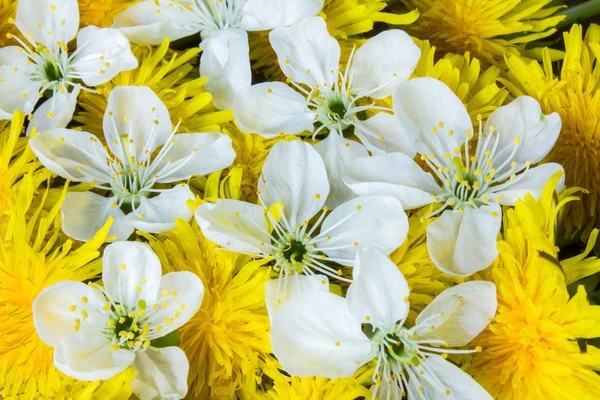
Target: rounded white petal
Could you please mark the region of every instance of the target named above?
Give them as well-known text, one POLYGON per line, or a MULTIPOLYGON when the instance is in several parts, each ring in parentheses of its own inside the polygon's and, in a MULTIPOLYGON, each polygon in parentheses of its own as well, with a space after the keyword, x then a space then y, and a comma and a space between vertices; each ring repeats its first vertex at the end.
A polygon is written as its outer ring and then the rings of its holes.
POLYGON ((374 154, 380 154, 396 152, 401 152, 413 158, 416 152, 412 145, 411 140, 404 130, 395 116, 384 112, 380 112, 365 121, 358 121, 354 123, 355 129, 355 134, 367 148, 370 151, 374 154))
POLYGON ((160 233, 168 231, 174 228, 176 219, 181 219, 185 221, 189 221, 193 214, 187 203, 188 200, 194 200, 194 196, 187 184, 182 183, 170 189, 162 191, 158 196, 149 199, 144 197, 140 198, 140 203, 136 210, 127 215, 126 219, 134 228, 146 233, 160 233))
POLYGON ((355 160, 364 157, 368 157, 367 149, 362 145, 354 141, 345 139, 335 131, 331 131, 325 139, 313 145, 314 149, 320 154, 326 167, 328 180, 330 183, 330 192, 325 203, 329 208, 334 208, 347 201, 356 197, 356 194, 346 185, 342 179, 342 171, 346 168, 353 164, 355 160))
POLYGON ((330 293, 314 291, 300 293, 293 297, 282 306, 274 317, 271 330, 271 341, 275 355, 285 370, 292 376, 313 376, 334 378, 351 376, 359 367, 372 358, 374 353, 370 341, 362 332, 360 323, 349 311, 345 299, 330 293))
POLYGON ((115 242, 105 248, 102 261, 103 265, 102 277, 105 289, 113 301, 131 307, 137 307, 138 301, 143 299, 149 306, 156 303, 159 286, 161 282, 161 267, 160 260, 147 244, 136 242, 115 242))
POLYGON ((248 31, 267 30, 292 25, 306 18, 317 15, 323 7, 324 0, 247 0, 243 5, 242 9, 243 17, 240 28, 248 31))
POLYGON ((243 89, 251 85, 251 70, 250 66, 248 37, 246 31, 234 27, 219 31, 200 43, 203 50, 200 61, 200 75, 208 77, 208 82, 204 85, 205 89, 213 95, 213 104, 220 109, 232 109, 237 94, 243 89))
POLYGON ((173 137, 174 143, 170 144, 169 149, 164 156, 161 163, 155 166, 158 183, 169 183, 184 180, 195 175, 205 175, 230 166, 236 157, 236 154, 232 146, 231 138, 219 132, 200 133, 178 134, 173 137))
POLYGON ((204 288, 202 282, 198 276, 190 272, 185 271, 181 272, 172 272, 167 274, 162 277, 158 291, 158 297, 157 301, 161 306, 158 310, 149 317, 148 322, 153 329, 160 325, 164 326, 160 331, 160 335, 164 336, 179 328, 189 321, 195 314, 201 306, 204 294, 204 288), (164 323, 172 317, 172 323, 164 323))
POLYGON ((427 323, 415 330, 416 335, 424 339, 444 340, 451 347, 460 347, 465 346, 487 327, 495 315, 497 306, 496 287, 494 283, 485 281, 470 281, 447 289, 436 297, 417 317, 415 327, 427 320, 427 323))
POLYGON ((31 76, 35 70, 35 64, 30 64, 26 51, 16 46, 7 46, 0 49, 0 119, 12 119, 12 115, 15 110, 19 110, 27 114, 31 113, 39 99, 38 94, 41 88, 40 81, 34 81, 31 76))
POLYGON ((187 379, 189 368, 189 363, 186 355, 182 349, 174 347, 158 348, 150 347, 144 352, 137 352, 133 366, 137 372, 132 385, 135 395, 141 400, 149 400, 158 398, 172 400, 184 398, 188 392, 187 379))
POLYGON ((308 276, 299 274, 294 274, 291 276, 284 275, 282 278, 270 280, 265 283, 266 290, 265 295, 265 299, 268 313, 271 321, 281 306, 293 296, 301 292, 318 290, 317 291, 329 292, 329 284, 328 277, 324 275, 312 275, 308 276))
POLYGON ((338 78, 338 64, 340 60, 340 47, 336 39, 329 34, 325 21, 320 17, 312 17, 290 27, 274 29, 269 36, 270 42, 277 55, 280 67, 286 76, 296 82, 303 83, 314 89, 315 85, 331 87, 338 78))
POLYGON ((293 228, 304 220, 310 220, 323 206, 330 190, 324 163, 320 156, 313 147, 306 143, 299 141, 283 141, 277 143, 271 150, 265 161, 258 185, 261 199, 266 207, 270 208, 277 203, 283 204, 283 212, 289 224, 293 228))
POLYGON ((139 65, 137 59, 132 53, 129 41, 121 32, 116 29, 108 28, 100 28, 93 26, 87 26, 79 31, 77 38, 77 50, 72 65, 76 72, 82 76, 81 78, 86 85, 91 86, 96 86, 107 82, 113 78, 122 71, 127 71, 135 68, 139 65))
POLYGON ((462 400, 492 400, 493 398, 469 375, 461 369, 439 356, 429 356, 425 362, 426 367, 424 375, 417 375, 423 389, 422 397, 426 399, 441 400, 445 399, 462 400), (445 393, 450 392, 450 397, 445 393))
POLYGON ((61 228, 65 234, 77 240, 85 242, 92 239, 96 234, 105 224, 109 217, 113 217, 114 221, 107 235, 116 238, 112 240, 126 240, 133 232, 133 227, 125 221, 125 215, 122 210, 114 205, 119 200, 115 197, 103 197, 91 192, 69 192, 66 196, 61 206, 62 222, 61 228))
POLYGON ((131 351, 120 349, 112 352, 109 347, 111 343, 104 335, 100 334, 90 335, 92 334, 81 332, 77 332, 61 341, 54 351, 54 364, 57 369, 67 375, 76 379, 86 381, 103 380, 107 380, 126 369, 134 361, 135 353, 131 351))
POLYGON ((79 26, 79 10, 77 0, 19 0, 17 3, 17 9, 15 23, 23 36, 27 37, 31 34, 31 39, 38 43, 42 44, 51 51, 57 48, 57 43, 61 42, 65 45, 76 36, 79 26))
POLYGON ((223 199, 215 203, 205 203, 196 209, 195 218, 205 237, 222 247, 237 252, 251 254, 264 253, 269 254, 271 250, 265 245, 271 242, 268 226, 262 207, 248 203, 229 199, 223 199))
POLYGON ((29 124, 26 132, 26 136, 30 136, 32 130, 35 126, 37 132, 42 132, 54 128, 65 128, 71 120, 73 116, 77 102, 77 98, 81 89, 80 85, 76 85, 71 93, 66 91, 63 93, 57 92, 49 99, 44 102, 33 114, 33 118, 29 124))
POLYGON ((132 139, 131 152, 139 160, 146 150, 151 153, 159 146, 166 142, 172 131, 172 126, 168 110, 164 104, 149 87, 127 86, 118 86, 110 92, 107 106, 103 121, 103 129, 108 146, 113 154, 120 157, 124 155, 121 142, 121 135, 127 134, 126 140, 132 139))
POLYGON ((337 258, 345 261, 337 261, 343 265, 352 266, 359 246, 370 246, 378 249, 387 255, 400 246, 404 241, 408 232, 408 219, 399 201, 391 196, 362 196, 349 201, 341 205, 325 218, 321 228, 320 238, 317 243, 319 248, 331 258, 337 258), (343 248, 332 249, 339 246, 343 246, 343 248))
POLYGON ((312 131, 314 127, 315 116, 306 106, 306 99, 300 94, 282 82, 269 82, 255 85, 243 89, 238 93, 233 107, 236 123, 243 132, 256 133, 266 138, 272 138, 282 134, 298 134, 306 130, 312 131))
POLYGON ((433 78, 417 78, 399 84, 393 95, 393 106, 395 114, 406 133, 410 137, 417 152, 424 154, 434 153, 439 162, 446 162, 444 155, 448 152, 452 153, 456 147, 460 148, 466 140, 465 132, 468 130, 472 135, 473 129, 469 115, 461 101, 445 83, 433 78), (436 133, 432 133, 433 128, 436 133), (452 135, 448 134, 452 130, 452 135))
POLYGON ((73 333, 76 319, 83 320, 82 312, 87 312, 84 327, 89 325, 97 327, 100 332, 105 328, 108 319, 108 315, 100 311, 106 302, 101 292, 81 282, 73 281, 62 281, 45 288, 34 300, 32 306, 34 324, 38 335, 43 342, 53 347, 58 346, 61 341, 73 333))
POLYGON ((466 277, 491 265, 498 255, 496 243, 501 224, 501 207, 497 204, 475 208, 465 208, 464 213, 457 210, 447 210, 438 218, 427 227, 427 246, 431 259, 441 271, 450 275, 466 277))
POLYGON ((408 301, 409 291, 408 283, 396 265, 391 261, 382 252, 375 248, 365 246, 360 248, 356 256, 353 271, 353 281, 349 286, 346 298, 350 311, 358 321, 370 324, 377 328, 387 330, 392 328, 397 323, 405 320, 409 310, 409 305, 408 301))
POLYGON ((410 157, 402 153, 392 153, 357 159, 344 169, 342 178, 349 188, 359 195, 389 195, 398 199, 405 210, 418 208, 433 202, 433 196, 443 192, 431 174, 425 171, 410 157))
POLYGON ((352 92, 356 95, 361 96, 366 94, 370 97, 381 99, 391 95, 398 84, 408 79, 414 70, 420 58, 421 53, 419 48, 408 34, 400 30, 393 29, 382 32, 366 41, 355 53, 352 68, 352 92))
MULTIPOLYGON (((514 205, 520 199, 524 199, 526 194, 532 195, 536 200, 541 197, 544 187, 550 178, 558 171, 565 171, 561 165, 554 163, 546 163, 530 169, 524 173, 524 176, 518 175, 514 182, 509 181, 503 186, 502 190, 496 191, 497 195, 501 195, 502 199, 499 203, 503 205, 514 205)), ((556 186, 557 192, 561 192, 564 186, 564 172, 556 186)))
POLYGON ((105 183, 111 181, 111 172, 107 161, 110 157, 98 138, 90 133, 61 128, 47 130, 38 134, 29 141, 30 147, 44 166, 61 177, 77 182, 88 182, 105 183))

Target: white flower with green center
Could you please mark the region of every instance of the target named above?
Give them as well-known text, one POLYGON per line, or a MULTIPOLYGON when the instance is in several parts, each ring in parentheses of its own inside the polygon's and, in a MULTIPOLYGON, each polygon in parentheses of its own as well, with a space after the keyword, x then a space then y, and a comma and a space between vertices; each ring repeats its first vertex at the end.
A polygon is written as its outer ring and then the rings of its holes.
POLYGON ((274 268, 281 278, 267 283, 267 304, 270 314, 295 292, 310 288, 327 288, 328 276, 344 280, 340 266, 352 266, 359 246, 369 245, 389 254, 404 242, 408 229, 408 221, 399 201, 389 196, 367 196, 359 197, 341 205, 329 213, 324 203, 329 193, 329 186, 324 165, 318 153, 309 145, 300 141, 278 142, 272 149, 265 162, 258 185, 258 194, 260 205, 226 199, 213 203, 205 203, 196 210, 196 220, 203 233, 208 239, 229 250, 274 260, 274 268))
POLYGON ((158 398, 169 399, 180 399, 186 395, 189 364, 186 355, 180 348, 174 346, 159 348, 153 346, 155 340, 164 337, 182 326, 196 313, 202 302, 204 291, 202 282, 195 274, 188 272, 172 272, 161 277, 161 267, 159 259, 147 245, 135 242, 118 242, 107 246, 104 252, 102 277, 104 286, 73 281, 64 281, 51 285, 38 295, 32 305, 35 326, 40 339, 54 349, 54 364, 58 370, 69 376, 83 381, 108 380, 130 366, 137 372, 133 385, 135 394, 142 400, 158 398))
POLYGON ((200 61, 200 75, 208 77, 208 81, 203 87, 213 95, 213 104, 220 109, 231 108, 237 92, 251 84, 251 72, 247 31, 260 31, 293 24, 307 17, 316 15, 323 7, 323 0, 145 0, 133 5, 115 17, 114 27, 120 29, 133 43, 160 44, 166 36, 173 40, 200 33, 202 40, 200 45, 203 49, 200 61))
POLYGON ((396 265, 377 249, 363 247, 357 254, 353 272, 354 277, 345 299, 327 291, 303 291, 287 301, 273 318, 271 336, 274 353, 285 370, 292 376, 314 376, 332 378, 352 376, 360 367, 372 360, 376 360, 371 389, 375 400, 423 400, 427 399, 484 400, 493 398, 466 373, 446 359, 449 354, 466 354, 482 350, 455 350, 449 347, 464 347, 487 326, 495 314, 497 305, 495 285, 490 282, 476 281, 460 284, 443 292, 417 316, 415 327, 405 323, 409 310, 409 285, 396 265))
POLYGON ((102 84, 110 80, 120 72, 136 68, 138 63, 130 48, 129 42, 125 36, 116 29, 102 29, 92 26, 79 30, 79 12, 77 0, 18 0, 15 23, 24 38, 7 34, 22 45, 0 48, 0 119, 10 119, 15 109, 28 114, 32 112, 36 104, 45 94, 52 97, 35 111, 30 127, 36 126, 39 130, 57 127, 63 128, 71 120, 79 91, 79 81, 90 87, 102 84), (77 35, 77 50, 70 54, 67 45, 77 35))
MULTIPOLYGON (((241 91, 235 101, 234 110, 237 125, 245 132, 256 133, 268 138, 286 134, 299 134, 305 131, 313 132, 313 137, 320 133, 328 133, 328 137, 315 147, 325 159, 330 182, 338 182, 341 166, 357 158, 368 155, 365 148, 375 154, 400 151, 414 157, 415 153, 410 141, 389 108, 375 105, 372 99, 381 99, 390 96, 397 85, 409 78, 420 57, 420 50, 405 32, 398 30, 385 31, 368 40, 350 55, 347 65, 340 71, 340 44, 328 32, 325 21, 319 17, 314 17, 290 27, 274 29, 270 35, 270 42, 277 54, 281 69, 288 78, 289 86, 281 82, 270 82, 254 85, 241 91), (347 136, 354 133, 365 147, 341 137, 331 137, 343 134, 347 136), (367 111, 382 111, 367 119, 367 111)), ((342 185, 333 188, 332 198, 328 205, 335 206, 350 198, 347 188, 342 185)))
MULTIPOLYGON (((491 114, 483 129, 481 121, 475 152, 470 141, 474 135, 470 118, 463 104, 445 84, 433 78, 418 78, 400 85, 393 96, 395 113, 404 129, 414 142, 426 170, 405 154, 394 153, 355 160, 343 173, 343 181, 358 195, 386 194, 397 197, 406 209, 415 209, 432 203, 440 206, 428 216, 440 216, 427 227, 427 244, 430 256, 440 270, 451 275, 468 276, 489 266, 497 256, 496 240, 501 224, 502 205, 511 206, 528 194, 538 199, 548 179, 563 167, 553 162, 531 167, 544 159, 556 142, 561 126, 560 116, 555 113, 545 116, 536 100, 525 96, 519 97, 508 105, 499 108, 491 114)), ((563 179, 557 188, 562 191, 563 179)))
POLYGON ((107 148, 103 146, 99 139, 90 133, 66 129, 51 129, 40 133, 30 140, 30 147, 43 165, 58 175, 74 182, 90 182, 98 193, 88 192, 68 192, 62 207, 62 229, 68 235, 80 241, 89 241, 111 216, 115 220, 108 235, 118 236, 118 240, 126 240, 134 229, 152 233, 159 233, 174 228, 177 217, 188 221, 193 213, 185 203, 194 197, 187 184, 181 183, 172 188, 169 184, 184 181, 194 175, 203 175, 228 167, 236 157, 229 136, 216 132, 177 134, 177 125, 173 129, 167 108, 150 88, 119 86, 112 90, 109 97, 103 125, 107 148))

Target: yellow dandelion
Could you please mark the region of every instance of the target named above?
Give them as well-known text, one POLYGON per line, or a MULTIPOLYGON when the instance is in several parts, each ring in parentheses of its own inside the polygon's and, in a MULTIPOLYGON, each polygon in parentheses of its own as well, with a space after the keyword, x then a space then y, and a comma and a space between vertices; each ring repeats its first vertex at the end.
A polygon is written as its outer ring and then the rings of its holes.
POLYGON ((110 92, 115 86, 148 86, 154 91, 167 107, 174 125, 181 121, 180 131, 187 132, 220 131, 219 124, 234 120, 232 110, 218 111, 211 105, 212 95, 204 90, 203 86, 208 78, 198 76, 198 71, 194 66, 201 50, 197 47, 178 53, 169 50, 169 42, 166 38, 160 47, 155 48, 145 45, 135 46, 132 51, 139 61, 139 67, 133 70, 122 72, 109 82, 97 88, 98 93, 81 92, 79 101, 82 111, 77 112, 74 119, 82 124, 82 130, 102 136, 102 123, 110 92))
POLYGON ((0 0, 0 47, 11 45, 15 45, 18 43, 15 41, 7 38, 7 33, 15 34, 19 33, 14 23, 14 19, 16 14, 17 1, 13 0, 0 0))
MULTIPOLYGON (((365 40, 362 35, 372 30, 375 22, 381 22, 396 25, 410 24, 415 21, 419 14, 416 10, 403 15, 385 12, 381 11, 389 4, 384 0, 325 0, 323 9, 319 15, 326 20, 330 34, 340 41, 342 52, 341 62, 346 62, 353 46, 360 46, 365 40)), ((284 76, 279 67, 276 55, 269 42, 268 36, 270 32, 250 32, 250 55, 254 69, 259 71, 270 80, 278 79, 283 80, 284 76)))
MULTIPOLYGON (((43 343, 37 336, 32 317, 32 302, 43 289, 52 284, 64 280, 84 281, 97 275, 101 270, 98 249, 104 241, 109 228, 110 222, 92 240, 75 250, 71 249, 74 242, 65 239, 60 232, 59 203, 47 213, 39 206, 29 218, 27 214, 32 202, 33 194, 37 187, 31 172, 22 177, 14 203, 10 204, 4 221, 0 226, 0 394, 4 399, 17 398, 31 399, 56 398, 71 380, 54 368, 52 360, 52 348, 43 343)), ((67 191, 66 186, 62 194, 63 199, 67 191)))
POLYGON ((419 10, 422 14, 415 23, 406 27, 407 31, 416 37, 429 40, 443 52, 462 53, 468 52, 488 65, 503 61, 504 54, 518 55, 523 51, 527 43, 547 37, 556 31, 555 26, 566 17, 555 14, 563 6, 552 6, 553 0, 401 0, 408 8, 419 10))
MULTIPOLYGON (((498 242, 500 255, 492 267, 481 275, 495 283, 497 288, 498 306, 496 317, 484 332, 478 336, 472 344, 484 350, 475 356, 470 371, 478 382, 496 399, 505 400, 553 398, 569 400, 600 398, 600 375, 593 371, 600 366, 600 350, 587 343, 585 339, 600 336, 600 307, 589 305, 584 287, 580 286, 575 296, 570 299, 566 287, 573 279, 600 271, 600 260, 593 258, 582 261, 592 248, 593 241, 583 255, 561 262, 557 260, 553 241, 549 239, 547 222, 553 220, 562 204, 573 199, 562 196, 558 206, 554 206, 553 195, 559 176, 555 176, 547 185, 541 199, 537 202, 530 196, 516 204, 515 208, 507 210, 502 236, 503 240, 498 242)), ((596 240, 596 230, 591 240, 596 240)))
POLYGON ((146 235, 150 245, 160 258, 164 272, 187 270, 199 275, 207 289, 200 311, 179 331, 181 338, 181 346, 190 360, 189 385, 188 397, 196 399, 234 399, 235 392, 242 387, 248 388, 256 385, 262 366, 271 356, 269 333, 270 326, 265 303, 265 283, 269 278, 269 269, 261 267, 265 261, 251 261, 249 257, 216 249, 215 245, 204 238, 195 223, 188 224, 178 219, 175 229, 156 238, 146 235))
POLYGON ((142 0, 78 0, 80 15, 80 26, 82 27, 90 25, 98 26, 103 28, 112 26, 114 17, 125 9, 142 0))
POLYGON ((293 377, 285 380, 276 381, 271 389, 259 398, 265 400, 295 400, 300 399, 323 400, 353 400, 363 398, 370 398, 370 391, 359 383, 355 378, 332 379, 308 377, 304 378, 293 377))
POLYGON ((597 122, 600 114, 600 93, 598 79, 600 69, 597 64, 600 53, 600 26, 592 24, 583 39, 582 27, 574 24, 569 33, 564 33, 566 53, 559 77, 554 75, 549 50, 543 49, 543 63, 528 62, 517 57, 507 57, 507 62, 509 78, 505 83, 514 96, 528 95, 537 99, 545 113, 556 112, 562 117, 562 129, 557 142, 546 161, 560 163, 566 171, 566 181, 569 185, 581 187, 590 191, 580 202, 575 202, 566 207, 563 222, 569 236, 592 226, 600 226, 600 177, 597 172, 600 155, 600 126, 597 122))
POLYGON ((97 381, 91 382, 66 380, 55 397, 52 398, 55 400, 126 400, 130 399, 133 393, 132 383, 136 375, 136 371, 131 368, 127 368, 126 370, 118 374, 109 380, 105 381, 97 381))

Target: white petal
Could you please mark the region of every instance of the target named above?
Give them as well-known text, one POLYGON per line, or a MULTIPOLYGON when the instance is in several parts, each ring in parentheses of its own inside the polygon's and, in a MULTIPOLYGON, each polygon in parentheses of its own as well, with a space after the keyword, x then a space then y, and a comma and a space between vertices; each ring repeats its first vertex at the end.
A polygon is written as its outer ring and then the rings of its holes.
POLYGON ((414 70, 420 58, 421 53, 419 48, 408 34, 400 30, 393 29, 382 32, 365 42, 355 53, 352 68, 352 90, 354 94, 361 96, 366 94, 370 97, 380 99, 391 95, 398 84, 408 79, 414 70))
POLYGON ((77 332, 61 341, 54 351, 54 364, 58 370, 69 376, 79 380, 87 381, 100 380, 107 380, 124 370, 131 365, 135 357, 135 353, 131 351, 120 349, 115 351, 109 350, 110 342, 103 334, 92 334, 81 332, 77 332))
POLYGON ((371 343, 361 330, 360 322, 354 318, 348 309, 346 300, 333 294, 319 291, 301 292, 293 297, 282 306, 274 317, 271 330, 271 340, 275 356, 287 372, 293 376, 314 376, 332 378, 351 376, 358 368, 373 357, 371 343))
POLYGON ((422 397, 426 399, 437 400, 449 399, 458 400, 491 400, 493 399, 472 377, 462 370, 439 356, 429 356, 425 362, 426 367, 424 376, 418 375, 423 389, 422 397), (450 390, 450 397, 445 393, 450 390))
POLYGON ((181 181, 195 175, 206 175, 215 171, 223 169, 231 165, 236 156, 230 137, 218 132, 179 134, 175 135, 173 139, 175 142, 169 145, 169 149, 164 156, 161 163, 155 166, 158 183, 167 183, 181 181))
POLYGON ((423 154, 435 153, 439 162, 445 162, 444 155, 448 152, 452 153, 456 147, 460 148, 466 140, 465 130, 469 130, 472 134, 473 130, 469 115, 460 99, 456 96, 446 84, 434 78, 417 78, 399 84, 393 95, 393 106, 395 114, 407 134, 411 138, 416 151, 423 154), (443 129, 438 123, 443 123, 443 129), (434 128, 437 133, 431 133, 434 128), (453 135, 447 134, 451 130, 453 135))
POLYGON ((32 40, 43 45, 51 50, 57 48, 57 43, 62 41, 65 45, 76 36, 79 26, 79 10, 77 0, 63 0, 59 1, 51 0, 19 0, 17 3, 17 9, 15 23, 22 34, 27 37, 31 35, 32 40))
POLYGON ((32 80, 31 75, 35 70, 35 64, 29 64, 29 60, 26 52, 18 46, 8 46, 0 49, 0 119, 12 119, 12 115, 15 110, 20 110, 26 114, 30 114, 39 99, 38 93, 41 88, 40 82, 32 80))
POLYGON ((451 347, 460 347, 465 346, 487 327, 495 315, 497 306, 495 283, 483 281, 470 281, 447 289, 436 297, 419 315, 416 320, 416 326, 427 320, 425 324, 415 331, 419 338, 440 340, 444 340, 451 347), (433 325, 434 329, 430 330, 433 325))
POLYGON ((159 325, 164 326, 160 331, 161 336, 166 335, 182 326, 192 318, 201 306, 204 294, 204 288, 202 282, 198 276, 190 272, 185 271, 181 272, 172 272, 167 274, 162 277, 158 291, 159 297, 157 302, 160 306, 159 310, 151 315, 148 320, 151 328, 155 328, 159 325), (168 318, 173 318, 171 323, 165 322, 168 318), (164 296, 167 292, 168 296, 164 296))
POLYGON ((387 330, 392 328, 397 323, 405 320, 409 310, 409 305, 408 301, 409 291, 408 283, 396 265, 391 261, 382 252, 375 248, 365 246, 360 248, 356 256, 353 271, 353 281, 350 285, 346 296, 349 309, 356 319, 364 323, 368 323, 377 328, 387 330))
POLYGON ((124 157, 121 141, 121 134, 128 134, 127 140, 132 139, 131 152, 139 160, 146 149, 151 153, 159 146, 164 144, 172 133, 172 128, 168 110, 164 104, 149 87, 125 86, 118 86, 110 92, 107 106, 103 121, 103 129, 108 146, 115 155, 124 157))
POLYGON ((314 89, 315 85, 331 87, 338 78, 338 64, 340 60, 340 47, 337 41, 329 34, 325 21, 319 17, 312 17, 290 27, 274 29, 269 36, 271 44, 277 54, 280 66, 285 75, 296 82, 303 83, 314 89))
POLYGON ((282 278, 270 280, 265 283, 266 288, 265 299, 268 313, 271 321, 273 317, 280 307, 293 296, 301 292, 317 290, 325 292, 329 292, 329 288, 328 277, 324 275, 315 275, 307 276, 299 274, 294 274, 291 276, 283 276, 282 278))
POLYGON ((71 120, 73 116, 77 102, 77 98, 81 89, 80 85, 76 85, 71 93, 66 91, 63 93, 57 92, 49 99, 44 102, 33 114, 33 118, 30 122, 27 129, 26 136, 30 136, 31 131, 35 127, 37 132, 42 132, 54 128, 65 128, 71 120))
POLYGON ((341 135, 334 131, 330 131, 327 137, 323 140, 316 143, 313 147, 321 156, 326 167, 328 179, 330 183, 330 192, 325 203, 329 208, 334 208, 345 202, 355 198, 356 194, 346 185, 342 179, 342 171, 347 167, 353 164, 355 160, 363 157, 367 157, 368 153, 364 146, 354 141, 345 139, 341 135))
POLYGON ((77 182, 88 182, 105 183, 111 181, 111 172, 107 161, 110 157, 97 137, 86 132, 60 128, 46 130, 38 134, 29 141, 30 147, 44 166, 61 177, 77 182))
POLYGON ((113 301, 130 307, 137 307, 138 301, 143 299, 149 306, 156 303, 159 286, 161 282, 161 267, 160 260, 147 244, 136 242, 117 242, 109 245, 105 248, 103 256, 103 266, 102 277, 105 289, 113 301))
POLYGON ((329 184, 327 180, 327 172, 321 156, 308 144, 300 141, 282 142, 277 143, 272 149, 266 159, 258 184, 261 199, 266 207, 270 208, 277 203, 284 205, 283 212, 292 228, 303 221, 311 219, 323 206, 329 192, 329 184))
POLYGON ((306 131, 312 131, 314 127, 315 116, 306 106, 306 99, 300 94, 282 82, 270 82, 254 85, 243 89, 238 93, 233 107, 236 123, 243 132, 257 133, 266 138, 272 138, 282 134, 296 134, 306 131))
POLYGON ((498 254, 496 243, 501 223, 501 209, 499 205, 494 204, 477 208, 465 208, 464 213, 457 210, 445 210, 441 216, 427 227, 427 241, 428 249, 431 259, 441 271, 450 275, 466 277, 486 268, 493 263, 498 254))
MULTIPOLYGON (((530 169, 524 173, 524 176, 513 183, 508 182, 507 186, 503 186, 502 190, 495 192, 503 197, 499 203, 503 205, 514 205, 518 199, 524 199, 526 194, 532 195, 536 200, 540 198, 545 185, 550 178, 558 171, 565 171, 561 165, 554 163, 546 163, 530 169)), ((560 193, 564 186, 564 172, 557 185, 556 190, 560 193)))
POLYGON ((82 311, 88 312, 84 324, 88 325, 97 326, 100 331, 105 328, 109 316, 99 311, 107 303, 101 292, 81 282, 71 281, 62 281, 45 288, 34 300, 32 306, 34 324, 38 335, 43 342, 53 347, 58 346, 61 341, 74 332, 75 319, 83 320, 82 311))
POLYGON ((408 232, 408 219, 399 201, 389 196, 362 196, 349 201, 336 208, 332 213, 325 218, 321 228, 321 237, 318 241, 318 247, 331 258, 337 258, 345 260, 341 264, 351 266, 358 250, 359 246, 370 246, 378 249, 387 255, 400 246, 404 241, 408 232), (337 246, 345 246, 340 249, 329 249, 337 246), (330 237, 329 241, 326 236, 330 237))
POLYGON ((243 17, 240 28, 248 31, 261 30, 268 30, 280 27, 289 26, 299 22, 306 18, 317 15, 323 7, 323 0, 247 0, 243 5, 242 11, 243 17))
POLYGON ((442 193, 441 189, 430 173, 426 172, 410 157, 402 153, 387 154, 361 158, 346 167, 343 173, 343 179, 350 189, 359 195, 389 195, 398 199, 405 210, 418 208, 433 202, 432 195, 442 193))
POLYGON ((411 140, 404 131, 397 118, 391 114, 381 112, 365 121, 358 121, 354 123, 355 129, 355 134, 367 148, 370 151, 374 154, 379 154, 397 152, 401 152, 413 158, 415 154, 415 150, 412 145, 411 140))
MULTIPOLYGON (((158 8, 153 1, 142 1, 129 7, 117 15, 114 19, 113 27, 119 29, 132 43, 158 45, 167 37, 172 41, 197 33, 201 30, 201 26, 191 12, 184 8, 174 7, 169 8, 167 13, 163 11, 157 12, 158 8)), ((169 1, 159 0, 159 3, 164 7, 168 7, 169 1)))
POLYGON ((271 241, 268 230, 268 226, 262 207, 248 203, 234 200, 223 199, 215 203, 205 203, 196 209, 195 218, 205 237, 222 247, 236 252, 252 254, 264 253, 270 254, 270 250, 265 246, 271 241))
POLYGON ((91 192, 69 192, 66 196, 61 206, 62 222, 62 229, 64 233, 73 238, 80 241, 86 241, 91 240, 94 236, 105 224, 109 217, 113 217, 114 221, 107 235, 116 238, 113 240, 126 240, 133 232, 133 226, 125 221, 125 215, 122 210, 114 205, 119 201, 116 197, 110 197, 106 198, 91 192))
POLYGON ((248 37, 246 31, 236 28, 231 28, 219 31, 203 41, 200 45, 203 50, 200 61, 200 75, 208 77, 208 81, 203 88, 213 94, 213 104, 220 109, 228 109, 232 108, 237 94, 243 89, 251 85, 251 70, 250 66, 248 37))
POLYGON ((126 218, 134 228, 144 232, 153 233, 160 233, 168 231, 174 228, 176 219, 180 219, 188 222, 192 216, 192 212, 187 203, 188 200, 194 200, 194 196, 187 184, 179 184, 173 188, 163 191, 157 196, 149 199, 144 197, 140 198, 140 203, 136 210, 128 214, 126 218))
POLYGON ((87 26, 79 31, 77 38, 77 50, 72 65, 76 72, 82 76, 81 78, 86 85, 91 86, 96 86, 107 82, 113 78, 122 71, 127 71, 135 68, 139 65, 137 59, 132 53, 129 41, 119 30, 110 28, 100 28, 93 26, 87 26))
POLYGON ((135 394, 140 400, 163 399, 177 399, 184 398, 187 393, 187 379, 189 368, 189 363, 187 357, 181 348, 175 347, 158 348, 150 347, 144 352, 137 352, 133 366, 137 373, 132 385, 135 394))

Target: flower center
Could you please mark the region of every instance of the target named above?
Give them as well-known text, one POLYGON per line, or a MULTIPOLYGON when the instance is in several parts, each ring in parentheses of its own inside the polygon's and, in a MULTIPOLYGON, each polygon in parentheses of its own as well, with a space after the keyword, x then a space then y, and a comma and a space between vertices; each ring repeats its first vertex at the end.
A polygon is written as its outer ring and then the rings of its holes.
POLYGON ((151 344, 147 336, 150 332, 150 325, 148 324, 145 311, 146 307, 146 301, 140 300, 137 307, 130 309, 126 306, 116 303, 106 306, 105 310, 110 311, 110 318, 104 333, 113 342, 112 349, 120 348, 122 349, 137 350, 141 348, 146 348, 151 344))

